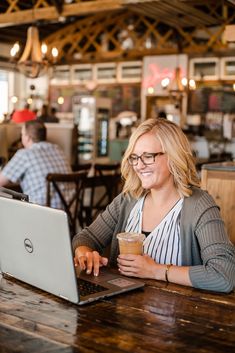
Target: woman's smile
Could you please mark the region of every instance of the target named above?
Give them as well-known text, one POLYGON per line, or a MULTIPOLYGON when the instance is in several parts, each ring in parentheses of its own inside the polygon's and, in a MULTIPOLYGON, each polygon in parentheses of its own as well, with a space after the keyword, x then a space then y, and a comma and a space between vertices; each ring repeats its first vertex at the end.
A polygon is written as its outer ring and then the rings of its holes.
MULTIPOLYGON (((141 181, 143 189, 149 189, 158 187, 163 184, 167 181, 169 181, 170 174, 167 162, 167 156, 164 154, 156 156, 154 162, 148 165, 144 164, 140 158, 137 164, 133 167, 141 181)), ((159 141, 153 133, 149 132, 141 136, 137 141, 134 148, 133 153, 139 156, 145 153, 154 153, 162 151, 162 147, 159 141)))

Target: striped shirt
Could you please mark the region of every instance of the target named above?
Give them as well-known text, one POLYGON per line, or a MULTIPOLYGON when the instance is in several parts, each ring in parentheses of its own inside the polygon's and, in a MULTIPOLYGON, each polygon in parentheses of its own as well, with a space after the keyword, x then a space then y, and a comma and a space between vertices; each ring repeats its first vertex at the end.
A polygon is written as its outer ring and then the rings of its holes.
MULTIPOLYGON (((158 263, 164 264, 169 263, 176 265, 181 265, 182 263, 181 249, 180 232, 180 215, 182 207, 183 201, 182 197, 173 207, 156 227, 150 233, 147 237, 144 242, 144 253, 149 255, 152 258, 158 263)), ((132 210, 128 219, 127 225, 125 230, 128 232, 135 232, 142 233, 142 213, 145 197, 144 195, 143 197, 139 199, 135 206, 132 210)))

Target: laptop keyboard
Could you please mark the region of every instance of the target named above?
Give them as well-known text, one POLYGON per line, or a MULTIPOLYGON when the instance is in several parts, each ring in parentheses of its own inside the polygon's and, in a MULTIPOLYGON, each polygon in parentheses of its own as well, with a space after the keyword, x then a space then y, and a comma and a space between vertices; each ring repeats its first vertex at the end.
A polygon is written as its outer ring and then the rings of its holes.
POLYGON ((78 281, 78 286, 80 295, 85 296, 101 292, 106 290, 109 288, 106 288, 98 284, 93 283, 79 278, 78 281))

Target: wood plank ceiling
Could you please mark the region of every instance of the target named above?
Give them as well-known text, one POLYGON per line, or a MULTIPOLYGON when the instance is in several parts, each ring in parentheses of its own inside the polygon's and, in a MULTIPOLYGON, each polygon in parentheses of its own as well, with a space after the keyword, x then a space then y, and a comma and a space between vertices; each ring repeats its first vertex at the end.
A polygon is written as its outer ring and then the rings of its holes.
MULTIPOLYGON (((223 40, 223 33, 226 25, 235 23, 235 5, 233 0, 222 0, 33 0, 0 0, 0 43, 8 43, 12 45, 17 41, 24 47, 28 25, 34 24, 38 26, 41 40, 45 41, 49 47, 56 46, 59 51, 58 64, 78 63, 141 59, 144 55, 151 55, 180 53, 199 54, 210 52, 222 53, 229 49, 228 43, 223 40)), ((229 50, 234 51, 232 46, 229 50)))

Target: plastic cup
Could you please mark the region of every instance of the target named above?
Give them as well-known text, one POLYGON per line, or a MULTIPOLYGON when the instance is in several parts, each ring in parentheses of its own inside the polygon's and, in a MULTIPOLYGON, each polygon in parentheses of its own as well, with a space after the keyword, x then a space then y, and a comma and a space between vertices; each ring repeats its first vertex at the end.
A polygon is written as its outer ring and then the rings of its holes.
POLYGON ((142 255, 143 253, 143 242, 145 238, 145 235, 140 233, 123 232, 116 235, 119 243, 119 246, 120 254, 129 254, 142 255))

